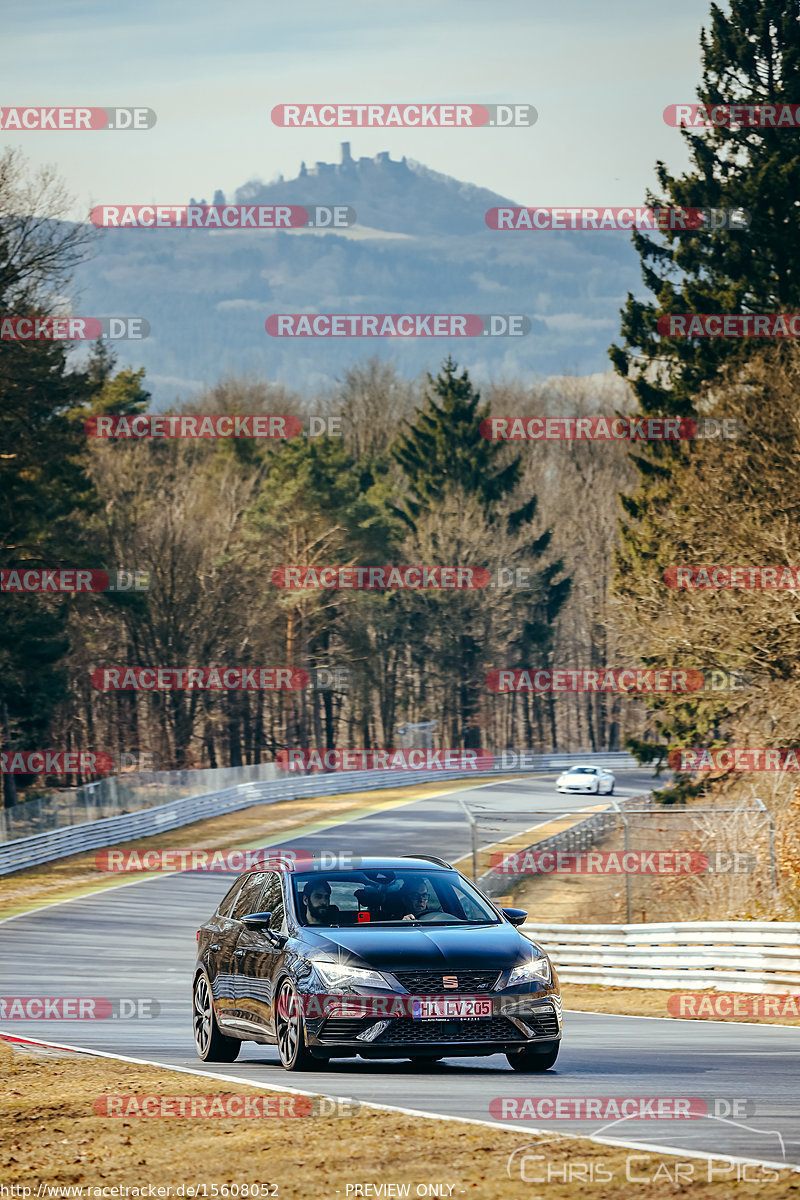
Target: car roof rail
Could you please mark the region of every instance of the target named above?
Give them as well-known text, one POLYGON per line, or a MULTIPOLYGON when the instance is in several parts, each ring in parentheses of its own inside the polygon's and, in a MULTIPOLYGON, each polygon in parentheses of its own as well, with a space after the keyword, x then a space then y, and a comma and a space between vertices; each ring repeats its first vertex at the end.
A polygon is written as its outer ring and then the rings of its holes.
POLYGON ((416 854, 412 855, 403 855, 402 858, 411 859, 416 859, 430 861, 436 864, 452 869, 452 864, 449 862, 437 856, 426 854, 416 854))

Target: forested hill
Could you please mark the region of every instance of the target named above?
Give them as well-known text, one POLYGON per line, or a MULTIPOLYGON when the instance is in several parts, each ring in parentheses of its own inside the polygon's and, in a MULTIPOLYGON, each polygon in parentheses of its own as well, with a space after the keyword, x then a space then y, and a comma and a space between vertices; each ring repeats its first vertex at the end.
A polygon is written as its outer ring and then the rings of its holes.
MULTIPOLYGON (((148 384, 160 408, 229 373, 248 372, 306 390, 331 383, 352 363, 377 353, 394 361, 401 372, 411 378, 424 369, 436 371, 445 354, 452 353, 478 378, 601 372, 608 367, 607 348, 618 327, 618 310, 627 292, 641 294, 641 275, 628 233, 621 231, 496 232, 486 227, 483 214, 506 198, 411 163, 393 161, 387 156, 308 166, 295 179, 247 183, 233 195, 199 195, 196 199, 219 203, 340 203, 355 208, 358 223, 338 234, 315 231, 122 229, 100 233, 95 256, 76 273, 82 314, 144 316, 152 328, 148 340, 121 344, 121 360, 147 369, 148 384), (265 320, 271 313, 521 313, 531 318, 531 332, 523 337, 452 339, 277 339, 266 335, 265 320)), ((517 198, 516 203, 548 203, 544 185, 540 196, 517 198)))
POLYGON ((494 192, 434 171, 413 160, 392 160, 388 151, 369 157, 352 155, 349 141, 341 144, 341 158, 339 163, 301 164, 298 177, 286 181, 282 177, 267 184, 255 180, 238 189, 234 197, 225 198, 238 203, 348 204, 356 209, 359 225, 387 232, 404 233, 413 236, 438 236, 453 234, 461 238, 485 230, 484 214, 491 207, 514 202, 494 192))

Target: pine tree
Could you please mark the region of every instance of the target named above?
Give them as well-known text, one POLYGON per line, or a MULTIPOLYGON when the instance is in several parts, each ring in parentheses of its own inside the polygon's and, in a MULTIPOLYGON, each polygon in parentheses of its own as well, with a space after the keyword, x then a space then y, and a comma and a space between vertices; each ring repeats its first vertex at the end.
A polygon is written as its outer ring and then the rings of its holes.
MULTIPOLYGON (((487 526, 515 540, 512 566, 538 564, 526 591, 513 591, 510 600, 514 613, 513 649, 522 663, 534 654, 539 662, 546 664, 552 643, 552 625, 569 592, 570 580, 557 578, 564 573, 562 561, 542 562, 550 544, 551 532, 534 533, 538 497, 531 495, 515 506, 523 469, 522 456, 510 456, 506 445, 483 438, 479 425, 490 416, 489 404, 482 404, 466 370, 458 376, 456 363, 448 356, 437 378, 428 375, 429 385, 424 405, 412 427, 398 438, 393 454, 405 477, 408 491, 397 510, 413 531, 428 513, 445 510, 455 497, 476 498, 487 526)), ((455 641, 451 660, 458 678, 458 702, 461 734, 467 747, 478 743, 474 721, 483 688, 478 667, 486 649, 473 626, 459 623, 448 631, 455 641)), ((439 623, 446 618, 443 607, 437 613, 439 623)))
MULTIPOLYGON (((489 414, 489 405, 480 405, 480 395, 473 387, 466 370, 458 377, 456 363, 448 356, 438 377, 428 376, 430 391, 425 394, 426 407, 418 412, 417 420, 408 433, 400 436, 394 449, 394 457, 402 469, 410 489, 399 511, 409 525, 413 525, 423 508, 434 504, 456 486, 477 496, 487 516, 491 515, 498 502, 513 491, 519 481, 522 468, 521 456, 505 461, 503 443, 490 441, 481 436, 478 426, 489 414)), ((535 497, 514 514, 515 527, 529 520, 535 510, 535 497)))
MULTIPOLYGON (((644 281, 653 298, 642 302, 629 295, 622 316, 623 346, 613 345, 609 353, 616 370, 630 381, 643 415, 692 417, 713 411, 715 385, 724 370, 728 378, 760 352, 758 340, 725 338, 669 338, 658 335, 658 317, 674 314, 797 312, 800 301, 800 151, 796 129, 721 125, 704 130, 685 129, 682 133, 690 151, 691 169, 683 176, 673 176, 662 161, 655 168, 662 195, 647 194, 648 204, 696 208, 744 209, 751 220, 747 228, 666 232, 662 241, 635 231, 633 240, 641 260, 644 281)), ((731 0, 729 15, 712 3, 709 29, 701 30, 702 82, 696 93, 700 104, 794 105, 800 93, 800 0, 731 0)), ((693 453, 690 443, 653 443, 633 456, 641 476, 636 494, 620 497, 625 515, 617 564, 617 588, 632 610, 676 557, 675 537, 665 534, 663 516, 670 511, 675 480, 693 453)), ((656 732, 671 745, 690 745, 713 732, 725 716, 725 700, 717 700, 710 711, 708 699, 660 698, 656 732)), ((643 745, 631 747, 646 759, 651 752, 643 745)), ((692 790, 681 780, 676 795, 692 790)))

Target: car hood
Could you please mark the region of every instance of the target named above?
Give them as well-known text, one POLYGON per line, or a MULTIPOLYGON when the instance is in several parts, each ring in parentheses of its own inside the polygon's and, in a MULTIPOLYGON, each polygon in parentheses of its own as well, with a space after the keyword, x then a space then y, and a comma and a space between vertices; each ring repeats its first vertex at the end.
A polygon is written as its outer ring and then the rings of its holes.
POLYGON ((326 951, 335 956, 347 951, 365 965, 377 969, 395 970, 434 969, 445 967, 475 970, 501 970, 528 961, 537 949, 510 924, 503 925, 437 928, 417 926, 362 929, 349 927, 328 929, 324 934, 306 927, 303 931, 309 941, 315 943, 321 954, 326 951))

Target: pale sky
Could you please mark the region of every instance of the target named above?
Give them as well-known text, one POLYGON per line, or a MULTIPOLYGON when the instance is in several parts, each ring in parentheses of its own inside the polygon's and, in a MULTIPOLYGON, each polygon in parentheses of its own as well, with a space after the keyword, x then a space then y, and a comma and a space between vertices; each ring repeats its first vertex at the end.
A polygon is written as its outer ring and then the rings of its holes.
POLYGON ((405 154, 434 169, 532 205, 624 205, 641 203, 659 157, 673 170, 684 169, 687 161, 680 132, 663 124, 662 111, 667 104, 693 101, 700 76, 699 31, 708 22, 709 0, 672 0, 667 6, 635 0, 561 0, 560 5, 531 0, 486 3, 481 0, 406 0, 397 4, 269 0, 191 0, 140 0, 136 3, 41 0, 34 7, 0 0, 1 105, 134 105, 154 108, 159 122, 151 132, 0 132, 0 145, 21 146, 33 163, 54 163, 84 212, 91 203, 183 203, 191 196, 210 200, 217 187, 228 196, 249 178, 295 177, 301 160, 339 161, 339 142, 349 139, 355 157, 388 149, 395 160, 405 154), (270 112, 274 104, 298 102, 457 102, 534 104, 540 117, 531 129, 282 129, 271 125, 270 112))

